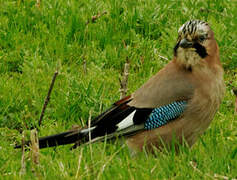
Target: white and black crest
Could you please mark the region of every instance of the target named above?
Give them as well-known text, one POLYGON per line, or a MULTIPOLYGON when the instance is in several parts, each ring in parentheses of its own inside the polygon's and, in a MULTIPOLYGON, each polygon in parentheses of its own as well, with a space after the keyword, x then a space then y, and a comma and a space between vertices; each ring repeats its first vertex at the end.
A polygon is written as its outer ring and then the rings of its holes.
POLYGON ((198 35, 203 34, 207 33, 207 32, 209 28, 208 22, 207 24, 206 22, 199 20, 191 20, 187 22, 180 27, 178 31, 179 35, 184 36, 188 35, 187 34, 191 35, 200 34, 198 35))

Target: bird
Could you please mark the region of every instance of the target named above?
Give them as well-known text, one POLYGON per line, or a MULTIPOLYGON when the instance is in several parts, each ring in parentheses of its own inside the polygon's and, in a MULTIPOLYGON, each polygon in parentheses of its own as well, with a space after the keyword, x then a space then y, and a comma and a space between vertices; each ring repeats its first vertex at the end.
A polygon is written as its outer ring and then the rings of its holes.
MULTIPOLYGON (((178 37, 173 50, 173 58, 158 72, 153 76, 143 85, 132 94, 112 104, 111 107, 98 116, 91 120, 90 126, 71 130, 57 134, 39 138, 39 148, 51 147, 68 144, 74 144, 72 148, 85 144, 108 140, 112 142, 116 139, 123 139, 125 144, 134 152, 141 152, 145 149, 149 152, 166 147, 171 147, 175 137, 175 146, 179 147, 180 144, 185 144, 191 147, 209 126, 222 101, 225 91, 225 86, 223 78, 224 72, 220 61, 219 48, 217 43, 214 37, 214 33, 207 22, 200 20, 189 20, 182 25, 178 31, 178 37)), ((16 145, 15 148, 20 148, 22 145, 16 145)))

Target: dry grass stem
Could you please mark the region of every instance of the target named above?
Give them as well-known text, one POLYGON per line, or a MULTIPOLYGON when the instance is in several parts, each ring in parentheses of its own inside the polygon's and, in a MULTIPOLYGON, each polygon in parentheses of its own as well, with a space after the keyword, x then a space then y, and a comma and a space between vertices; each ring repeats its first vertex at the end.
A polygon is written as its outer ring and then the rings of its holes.
POLYGON ((158 54, 158 58, 159 56, 160 58, 165 60, 168 61, 169 61, 169 59, 165 57, 158 54))
POLYGON ((229 178, 229 177, 217 174, 214 174, 214 178, 219 179, 228 180, 232 179, 231 180, 237 180, 235 178, 231 178, 233 179, 229 178))
POLYGON ((79 157, 78 162, 78 166, 75 178, 77 179, 78 177, 81 164, 81 161, 83 152, 83 148, 81 148, 80 156, 79 157))
POLYGON ((31 131, 30 137, 31 143, 31 152, 33 164, 38 165, 39 165, 39 142, 38 138, 37 131, 36 129, 32 130, 31 131))
POLYGON ((151 169, 150 173, 151 172, 152 174, 157 167, 157 165, 156 165, 151 169))

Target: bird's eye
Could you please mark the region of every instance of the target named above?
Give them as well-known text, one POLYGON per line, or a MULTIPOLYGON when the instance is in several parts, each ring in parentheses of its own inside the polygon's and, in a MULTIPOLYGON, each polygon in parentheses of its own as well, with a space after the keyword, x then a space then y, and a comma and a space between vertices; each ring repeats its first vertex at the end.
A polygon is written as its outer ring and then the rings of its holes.
POLYGON ((203 35, 201 35, 200 37, 199 35, 199 40, 202 42, 207 38, 203 35))

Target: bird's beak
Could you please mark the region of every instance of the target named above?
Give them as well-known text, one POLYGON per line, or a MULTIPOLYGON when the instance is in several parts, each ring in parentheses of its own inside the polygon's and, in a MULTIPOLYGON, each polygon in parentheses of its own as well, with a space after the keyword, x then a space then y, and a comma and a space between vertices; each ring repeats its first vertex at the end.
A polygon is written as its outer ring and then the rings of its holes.
POLYGON ((180 47, 185 48, 191 48, 193 46, 193 42, 188 41, 185 37, 184 39, 181 40, 179 44, 180 47))

